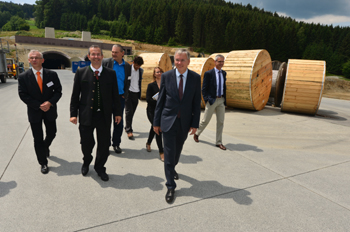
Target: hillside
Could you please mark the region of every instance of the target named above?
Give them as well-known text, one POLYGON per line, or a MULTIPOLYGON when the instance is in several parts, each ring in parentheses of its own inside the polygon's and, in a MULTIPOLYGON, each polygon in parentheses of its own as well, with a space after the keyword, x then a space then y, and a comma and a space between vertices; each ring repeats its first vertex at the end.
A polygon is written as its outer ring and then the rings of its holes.
POLYGON ((323 97, 327 97, 332 98, 346 100, 350 100, 350 81, 340 79, 337 77, 326 77, 326 79, 323 97))

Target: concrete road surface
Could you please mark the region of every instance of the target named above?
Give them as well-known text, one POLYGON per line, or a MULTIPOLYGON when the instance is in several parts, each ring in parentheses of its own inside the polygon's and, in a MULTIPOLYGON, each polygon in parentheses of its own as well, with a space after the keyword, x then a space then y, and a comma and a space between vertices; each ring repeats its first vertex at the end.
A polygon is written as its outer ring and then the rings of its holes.
POLYGON ((106 168, 111 180, 102 182, 90 165, 90 171, 86 177, 81 176, 82 154, 80 150, 78 127, 69 122, 69 105, 74 75, 69 71, 58 71, 63 87, 63 95, 58 104, 57 136, 52 145, 49 163, 50 172, 46 175, 41 174, 34 151, 33 140, 26 113, 26 106, 18 97, 16 80, 10 79, 0 87, 0 231, 167 231, 333 231, 350 231, 350 101, 323 98, 318 115, 310 116, 279 112, 279 108, 268 107, 258 112, 228 108, 226 112, 223 141, 228 150, 223 151, 215 147, 215 115, 199 139, 201 143, 195 143, 192 137, 187 138, 177 170, 180 178, 177 182, 175 203, 169 205, 165 201, 165 179, 163 165, 159 158, 155 140, 152 144, 152 152, 147 152, 145 146, 150 126, 146 114, 146 102, 141 100, 134 118, 135 141, 128 140, 124 132, 122 139, 123 154, 117 154, 111 149, 106 168))

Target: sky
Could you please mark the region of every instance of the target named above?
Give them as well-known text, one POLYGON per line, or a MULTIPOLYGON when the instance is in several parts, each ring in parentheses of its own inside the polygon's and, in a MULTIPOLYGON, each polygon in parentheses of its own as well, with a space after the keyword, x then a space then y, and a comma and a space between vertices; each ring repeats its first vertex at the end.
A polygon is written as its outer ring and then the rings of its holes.
POLYGON ((230 0, 230 2, 237 3, 242 3, 242 5, 250 4, 266 11, 275 12, 282 16, 290 17, 298 21, 303 21, 309 23, 320 23, 320 24, 337 26, 348 27, 350 26, 350 0, 230 0))
MULTIPOLYGON (((303 21, 309 23, 320 23, 320 24, 346 27, 350 26, 350 0, 226 0, 235 3, 242 3, 242 5, 250 4, 254 7, 263 8, 265 11, 276 12, 280 15, 290 17, 299 21, 303 21)), ((12 2, 16 3, 25 4, 23 3, 31 4, 35 4, 35 0, 12 0, 12 2)), ((8 1, 6 0, 0 0, 3 1, 8 1)))

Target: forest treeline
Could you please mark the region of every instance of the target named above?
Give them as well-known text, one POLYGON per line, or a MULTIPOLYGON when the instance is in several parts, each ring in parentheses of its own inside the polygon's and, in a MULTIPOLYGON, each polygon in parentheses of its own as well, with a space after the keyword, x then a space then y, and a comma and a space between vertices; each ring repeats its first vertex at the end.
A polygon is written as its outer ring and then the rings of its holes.
POLYGON ((327 64, 327 71, 336 74, 342 74, 343 64, 350 60, 350 27, 331 26, 298 22, 291 18, 278 15, 250 5, 245 6, 221 0, 37 0, 35 7, 35 23, 39 28, 50 27, 65 30, 87 30, 95 34, 106 34, 116 38, 131 39, 153 44, 162 44, 191 46, 197 51, 203 51, 209 53, 251 49, 266 49, 270 54, 273 60, 286 61, 290 59, 306 59, 325 60, 327 64))
POLYGON ((1 2, 0 0, 0 28, 1 28, 14 16, 16 16, 22 19, 28 19, 33 17, 34 9, 34 5, 26 4, 20 5, 22 4, 17 4, 10 2, 1 2))

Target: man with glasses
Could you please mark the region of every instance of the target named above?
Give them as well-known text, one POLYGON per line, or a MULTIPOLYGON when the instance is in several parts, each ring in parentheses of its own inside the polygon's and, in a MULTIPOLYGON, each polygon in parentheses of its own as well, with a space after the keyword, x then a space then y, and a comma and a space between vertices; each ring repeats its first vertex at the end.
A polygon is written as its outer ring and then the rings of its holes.
POLYGON ((103 181, 108 181, 109 177, 106 172, 105 164, 109 155, 111 119, 113 114, 115 116, 113 121, 118 125, 121 120, 121 113, 117 81, 115 77, 116 75, 114 70, 102 67, 102 61, 103 57, 102 50, 96 45, 92 45, 89 49, 88 55, 91 65, 77 70, 75 75, 70 107, 70 112, 71 116, 70 120, 73 124, 77 124, 77 119, 79 116, 79 129, 81 141, 81 147, 83 155, 83 164, 81 170, 82 175, 86 176, 89 170, 89 166, 93 158, 91 154, 95 144, 93 132, 96 128, 97 140, 97 145, 94 169, 103 181))
POLYGON ((211 70, 205 72, 203 80, 202 93, 203 98, 206 104, 205 109, 204 116, 200 123, 199 128, 194 135, 194 139, 198 144, 199 140, 198 137, 203 131, 209 123, 214 112, 216 112, 217 123, 216 132, 216 147, 226 151, 226 147, 222 143, 222 138, 224 119, 225 115, 226 95, 226 72, 222 70, 224 63, 225 58, 221 55, 217 55, 215 58, 215 67, 211 70))
POLYGON ((34 140, 34 146, 38 162, 41 166, 41 172, 46 175, 49 171, 47 157, 51 156, 49 148, 56 135, 57 130, 56 126, 57 112, 57 103, 62 95, 62 87, 56 72, 51 71, 42 67, 44 61, 42 53, 36 50, 31 50, 28 55, 28 61, 32 67, 25 72, 20 74, 18 80, 18 90, 20 99, 27 105, 27 112, 34 140), (42 124, 44 121, 46 135, 44 140, 42 124))

